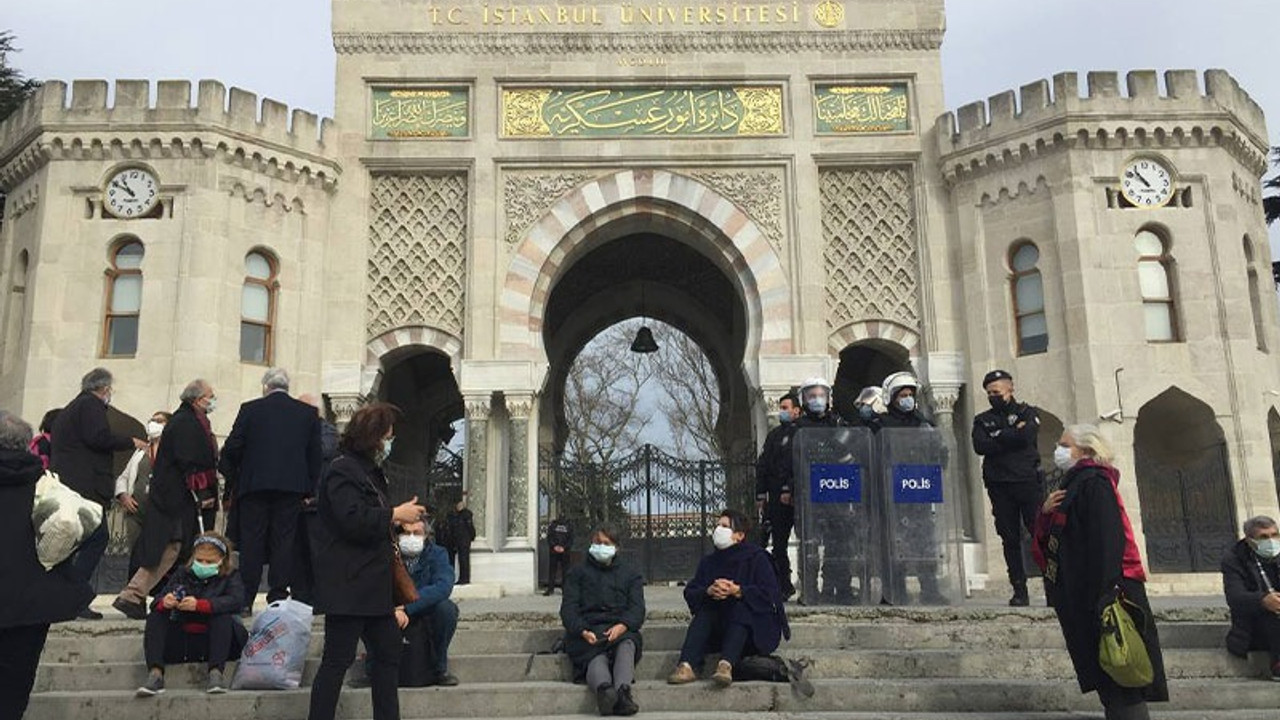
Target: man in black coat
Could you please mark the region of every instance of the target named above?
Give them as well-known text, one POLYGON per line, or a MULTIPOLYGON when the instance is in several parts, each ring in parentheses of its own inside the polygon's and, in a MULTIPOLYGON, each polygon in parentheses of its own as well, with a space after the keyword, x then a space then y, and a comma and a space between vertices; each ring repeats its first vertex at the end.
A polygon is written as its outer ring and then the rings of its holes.
MULTIPOLYGON (((310 539, 310 525, 315 522, 316 510, 316 500, 313 492, 304 497, 296 534, 296 549, 290 587, 293 598, 307 604, 313 604, 314 596, 314 574, 311 562, 310 539)), ((319 477, 323 478, 329 467, 338 454, 339 433, 335 424, 328 420, 324 415, 322 399, 313 394, 305 393, 298 396, 299 400, 316 408, 321 424, 321 468, 319 477)))
POLYGON ((93 588, 73 570, 71 560, 46 571, 38 560, 32 516, 36 484, 43 474, 42 460, 26 448, 32 437, 32 427, 13 414, 0 410, 0 549, 0 631, 0 668, 4 669, 0 682, 0 716, 19 718, 23 715, 35 680, 39 660, 50 624, 73 619, 94 597, 93 588))
POLYGON ((572 549, 573 537, 572 526, 568 520, 559 515, 549 523, 547 533, 547 541, 549 553, 548 573, 546 589, 544 594, 549 596, 553 593, 556 586, 557 568, 560 573, 560 585, 562 589, 570 567, 570 554, 572 549))
POLYGON ((791 578, 792 570, 789 555, 789 543, 795 520, 792 487, 792 443, 800 410, 798 397, 789 391, 779 399, 779 425, 768 432, 756 464, 756 493, 757 511, 769 529, 768 541, 772 549, 771 557, 784 599, 793 597, 796 590, 791 578))
MULTIPOLYGON (((106 524, 106 511, 114 497, 113 452, 147 448, 147 441, 113 433, 107 422, 107 409, 112 395, 113 375, 105 368, 94 368, 82 378, 80 394, 67 405, 54 421, 50 469, 57 474, 63 483, 87 499, 100 503, 104 509, 102 525, 80 546, 72 565, 84 581, 91 579, 106 549, 109 540, 106 524)), ((81 618, 99 619, 103 616, 87 606, 81 610, 81 618)))
POLYGON ((245 609, 250 612, 260 583, 263 564, 270 564, 268 603, 288 597, 297 545, 296 534, 305 499, 315 493, 322 465, 321 424, 316 408, 289 396, 289 377, 283 369, 271 368, 263 377, 263 397, 243 404, 224 445, 219 468, 228 481, 227 495, 234 498, 240 547, 240 565, 246 592, 245 609))
POLYGON ((458 573, 457 585, 466 585, 470 583, 470 561, 471 545, 477 535, 472 511, 467 507, 469 492, 463 491, 460 499, 445 517, 446 539, 444 546, 448 554, 450 562, 458 573))
POLYGON ((1237 542, 1225 555, 1221 563, 1226 600, 1230 609, 1231 625, 1226 641, 1228 651, 1243 658, 1251 650, 1269 651, 1269 664, 1272 680, 1280 681, 1280 529, 1271 517, 1257 516, 1245 522, 1243 528, 1245 538, 1237 542))
POLYGON ((1010 606, 1025 606, 1030 603, 1023 557, 1022 527, 1031 533, 1043 499, 1043 476, 1040 470, 1040 457, 1037 444, 1040 422, 1036 407, 1015 400, 1012 375, 1003 370, 994 370, 985 375, 983 384, 992 408, 977 415, 973 421, 972 442, 975 452, 983 457, 983 480, 991 501, 996 531, 1001 539, 1009 579, 1013 587, 1013 595, 1009 601, 1010 606))

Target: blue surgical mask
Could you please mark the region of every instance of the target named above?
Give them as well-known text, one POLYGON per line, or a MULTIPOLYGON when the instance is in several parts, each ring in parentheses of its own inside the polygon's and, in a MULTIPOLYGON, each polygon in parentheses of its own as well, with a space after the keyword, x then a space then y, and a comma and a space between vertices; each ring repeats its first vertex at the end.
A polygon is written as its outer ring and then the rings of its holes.
POLYGON ((609 564, 616 555, 617 550, 617 546, 599 543, 592 543, 588 551, 592 558, 602 564, 609 564))
POLYGON ((818 396, 810 398, 806 402, 806 407, 808 411, 814 414, 821 414, 825 412, 827 408, 827 398, 822 396, 818 396))
POLYGON ((876 415, 875 409, 868 405, 861 405, 858 409, 859 416, 864 419, 867 420, 873 419, 876 415))
POLYGON ((1261 558, 1270 560, 1280 556, 1280 539, 1274 538, 1269 538, 1251 541, 1254 547, 1255 553, 1261 558))
POLYGON ((198 561, 193 561, 191 567, 191 571, 196 578, 203 580, 211 578, 217 575, 220 570, 220 563, 206 563, 198 561))
POLYGON ((794 419, 791 412, 787 410, 781 410, 778 414, 778 419, 781 424, 787 424, 791 423, 794 419))
POLYGON ((916 409, 916 401, 914 396, 905 396, 897 399, 897 406, 902 412, 909 413, 916 409))

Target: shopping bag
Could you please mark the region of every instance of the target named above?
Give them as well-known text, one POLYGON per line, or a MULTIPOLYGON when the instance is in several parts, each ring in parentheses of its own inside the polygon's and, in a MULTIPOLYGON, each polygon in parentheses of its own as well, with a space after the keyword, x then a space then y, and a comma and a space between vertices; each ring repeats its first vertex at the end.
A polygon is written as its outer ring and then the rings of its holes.
POLYGON ((62 483, 55 473, 47 471, 36 483, 32 514, 32 521, 36 536, 37 557, 47 571, 67 559, 101 524, 104 510, 101 505, 85 498, 62 483))
POLYGON ((310 606, 295 600, 287 599, 269 604, 266 610, 255 618, 249 638, 238 661, 232 686, 234 690, 247 689, 274 690, 297 689, 300 685, 310 642, 313 611, 310 606))

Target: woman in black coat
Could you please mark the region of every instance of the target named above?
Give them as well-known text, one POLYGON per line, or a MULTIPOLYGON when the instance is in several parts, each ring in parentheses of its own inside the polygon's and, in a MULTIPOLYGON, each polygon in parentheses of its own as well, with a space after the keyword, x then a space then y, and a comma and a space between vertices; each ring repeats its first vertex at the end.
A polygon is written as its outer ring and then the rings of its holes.
POLYGON ((1055 452, 1055 465, 1066 472, 1060 488, 1046 498, 1036 524, 1037 558, 1045 572, 1047 598, 1056 611, 1082 693, 1097 690, 1108 720, 1141 720, 1149 717, 1146 701, 1168 701, 1168 691, 1156 627, 1145 591, 1145 572, 1117 486, 1120 474, 1111 464, 1111 452, 1095 426, 1077 424, 1064 433, 1055 452), (1102 610, 1114 600, 1118 592, 1139 609, 1134 618, 1142 634, 1154 671, 1153 682, 1143 688, 1120 687, 1099 664, 1102 610))
POLYGON ((718 650, 722 656, 711 679, 724 688, 733 682, 733 668, 744 656, 773 654, 784 636, 789 639, 790 633, 777 576, 768 553, 761 548, 745 541, 749 526, 747 518, 737 510, 723 510, 711 535, 716 550, 701 560, 694 577, 685 587, 684 596, 693 617, 685 637, 676 669, 668 678, 669 684, 693 683, 708 651, 718 650))
POLYGON ((42 460, 27 449, 32 436, 31 427, 15 415, 0 410, 0 548, 4 549, 0 554, 0 668, 4 668, 0 683, 0 714, 11 713, 13 717, 21 717, 26 709, 50 623, 72 620, 95 597, 91 586, 75 574, 68 560, 46 572, 37 557, 35 532, 32 519, 36 483, 44 473, 42 460))
POLYGON ((312 523, 311 544, 316 611, 325 613, 325 640, 321 664, 311 688, 309 720, 333 720, 344 676, 355 657, 357 641, 363 639, 372 659, 371 685, 374 720, 399 720, 399 707, 397 690, 401 635, 394 613, 392 563, 399 561, 393 553, 392 532, 394 525, 420 521, 426 510, 414 499, 392 508, 386 498, 387 482, 379 465, 390 453, 398 410, 386 403, 375 403, 357 410, 341 437, 340 450, 318 488, 316 522, 312 523))
POLYGON ((640 632, 646 612, 642 577, 637 570, 618 560, 618 531, 610 525, 600 525, 592 533, 586 562, 571 569, 564 579, 560 616, 566 630, 565 650, 573 664, 575 682, 585 682, 594 695, 601 715, 634 715, 639 709, 631 694, 635 666, 641 658, 643 644, 640 632))

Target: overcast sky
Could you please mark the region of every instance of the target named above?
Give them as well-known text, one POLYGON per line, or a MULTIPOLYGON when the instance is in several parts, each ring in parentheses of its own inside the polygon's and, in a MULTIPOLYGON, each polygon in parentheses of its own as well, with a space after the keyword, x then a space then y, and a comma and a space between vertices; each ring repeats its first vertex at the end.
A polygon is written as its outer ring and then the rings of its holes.
MULTIPOLYGON (((329 115, 333 104, 334 53, 330 39, 329 0, 226 0, 197 2, 165 0, 0 0, 0 27, 16 32, 22 52, 12 58, 14 66, 39 79, 107 78, 213 78, 289 104, 329 115)), ((943 54, 947 104, 953 108, 1064 70, 1194 69, 1223 68, 1232 73, 1269 114, 1271 143, 1280 145, 1280 77, 1275 46, 1280 40, 1276 19, 1279 0, 950 0, 943 54)))

